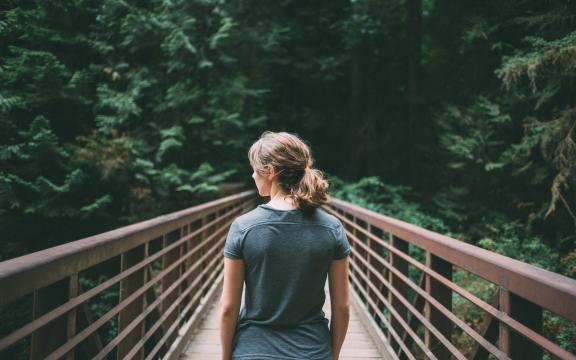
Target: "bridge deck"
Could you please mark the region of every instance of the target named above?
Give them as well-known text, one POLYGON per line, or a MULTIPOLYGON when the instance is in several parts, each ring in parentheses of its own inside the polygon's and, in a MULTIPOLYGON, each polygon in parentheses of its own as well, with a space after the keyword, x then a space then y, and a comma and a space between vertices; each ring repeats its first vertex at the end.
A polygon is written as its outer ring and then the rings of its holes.
MULTIPOLYGON (((221 295, 217 295, 217 300, 212 303, 206 319, 197 327, 187 348, 181 356, 182 360, 204 360, 220 359, 220 343, 218 311, 218 300, 221 295)), ((351 305, 351 313, 347 336, 346 336, 340 356, 340 359, 347 360, 383 359, 379 352, 367 330, 364 326, 355 307, 351 305)), ((326 301, 323 309, 328 319, 330 319, 330 297, 326 286, 326 301)))

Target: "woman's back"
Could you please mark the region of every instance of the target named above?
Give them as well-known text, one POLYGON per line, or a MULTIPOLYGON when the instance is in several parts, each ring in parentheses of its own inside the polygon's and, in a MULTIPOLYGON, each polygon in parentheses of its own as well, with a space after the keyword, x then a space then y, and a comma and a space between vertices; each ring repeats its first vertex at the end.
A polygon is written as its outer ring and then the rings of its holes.
POLYGON ((245 284, 244 305, 239 315, 234 342, 233 357, 245 359, 332 359, 331 339, 328 327, 328 322, 322 309, 325 300, 324 287, 331 262, 335 259, 341 259, 349 254, 350 248, 341 221, 319 208, 306 212, 298 209, 290 210, 276 209, 267 204, 261 204, 253 210, 235 219, 228 234, 223 252, 225 257, 244 260, 245 268, 244 274, 245 284))

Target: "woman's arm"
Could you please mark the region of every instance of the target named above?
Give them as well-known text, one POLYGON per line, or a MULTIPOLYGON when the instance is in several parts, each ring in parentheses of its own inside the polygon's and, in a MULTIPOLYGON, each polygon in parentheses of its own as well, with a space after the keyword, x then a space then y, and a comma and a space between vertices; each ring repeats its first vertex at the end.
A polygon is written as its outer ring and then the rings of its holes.
POLYGON ((349 295, 348 266, 349 256, 342 259, 332 261, 329 271, 329 287, 331 303, 331 310, 330 331, 332 339, 333 353, 333 359, 336 360, 339 358, 340 351, 347 332, 349 321, 349 295))
POLYGON ((232 343, 235 332, 237 319, 240 310, 242 293, 244 278, 244 261, 241 259, 232 259, 224 257, 224 270, 223 291, 220 303, 220 333, 222 356, 222 360, 230 360, 232 353, 232 343))

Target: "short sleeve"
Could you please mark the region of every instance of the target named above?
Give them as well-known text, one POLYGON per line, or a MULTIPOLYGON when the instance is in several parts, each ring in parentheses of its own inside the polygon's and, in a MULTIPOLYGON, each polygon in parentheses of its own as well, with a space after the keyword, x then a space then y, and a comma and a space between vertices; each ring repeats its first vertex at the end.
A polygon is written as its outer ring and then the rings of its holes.
POLYGON ((224 247, 223 254, 226 257, 234 259, 243 259, 242 252, 242 248, 241 244, 242 236, 242 232, 236 219, 232 223, 228 232, 224 247))
POLYGON ((351 251, 348 239, 344 228, 341 222, 339 220, 337 226, 333 231, 335 236, 336 244, 336 248, 334 254, 333 259, 338 260, 336 259, 341 259, 349 255, 351 251))

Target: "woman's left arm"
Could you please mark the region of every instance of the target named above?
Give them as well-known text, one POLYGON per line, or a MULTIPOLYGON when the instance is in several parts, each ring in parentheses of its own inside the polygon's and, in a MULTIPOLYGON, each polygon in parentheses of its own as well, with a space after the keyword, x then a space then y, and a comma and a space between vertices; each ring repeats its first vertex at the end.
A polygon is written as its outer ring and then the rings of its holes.
POLYGON ((241 259, 231 259, 224 256, 224 275, 222 296, 220 302, 220 334, 222 354, 222 360, 230 360, 232 353, 232 343, 235 333, 236 326, 241 304, 241 300, 244 278, 244 261, 241 259))

